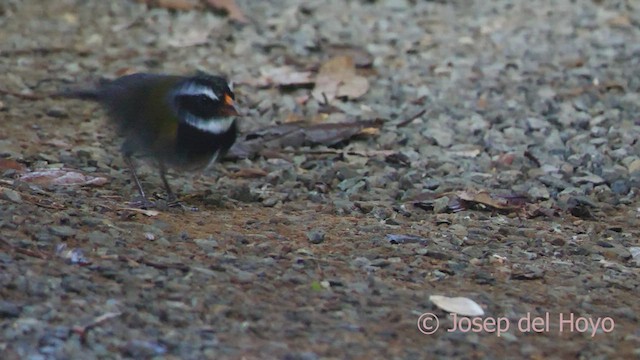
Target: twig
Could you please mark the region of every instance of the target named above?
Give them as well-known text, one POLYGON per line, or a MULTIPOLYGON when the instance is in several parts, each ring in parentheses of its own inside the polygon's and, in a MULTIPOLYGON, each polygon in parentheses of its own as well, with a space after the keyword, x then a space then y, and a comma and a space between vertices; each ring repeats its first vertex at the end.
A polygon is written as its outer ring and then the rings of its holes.
POLYGON ((48 96, 42 95, 24 94, 4 89, 0 89, 0 94, 3 94, 12 96, 25 99, 28 100, 42 100, 46 98, 48 96))
POLYGON ((367 157, 382 156, 388 156, 396 153, 396 151, 390 150, 373 150, 364 152, 356 151, 350 151, 334 149, 314 150, 303 150, 299 149, 289 150, 284 149, 279 151, 282 153, 298 155, 305 154, 315 155, 344 154, 355 156, 367 157))
POLYGON ((110 312, 99 316, 89 323, 85 325, 81 325, 73 326, 71 330, 72 332, 77 334, 80 336, 80 340, 82 344, 86 344, 86 338, 89 330, 111 319, 123 314, 120 312, 110 312))
POLYGON ((538 167, 541 167, 542 165, 540 161, 530 152, 527 150, 528 151, 524 151, 524 156, 531 161, 538 167))
POLYGON ((181 264, 167 264, 159 263, 148 260, 142 258, 134 259, 122 255, 118 256, 118 260, 126 262, 134 262, 149 266, 160 270, 175 269, 185 272, 191 271, 191 268, 189 266, 181 264))
POLYGON ((12 244, 8 241, 4 239, 0 239, 0 242, 9 248, 18 253, 37 258, 45 260, 49 259, 49 257, 44 254, 40 252, 34 251, 31 250, 18 247, 12 244))
POLYGON ((416 119, 420 117, 426 113, 426 109, 423 109, 416 114, 401 122, 396 125, 397 128, 403 127, 407 125, 416 119))
POLYGON ((77 52, 77 50, 75 49, 64 47, 55 47, 49 48, 42 47, 38 48, 17 49, 9 50, 0 50, 0 56, 10 56, 30 54, 34 53, 42 55, 46 55, 54 53, 65 52, 77 52))

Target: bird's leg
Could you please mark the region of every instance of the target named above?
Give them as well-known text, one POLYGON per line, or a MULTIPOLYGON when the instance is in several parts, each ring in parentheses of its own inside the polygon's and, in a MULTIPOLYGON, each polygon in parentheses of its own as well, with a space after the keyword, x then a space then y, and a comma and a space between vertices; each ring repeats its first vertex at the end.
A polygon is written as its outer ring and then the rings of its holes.
POLYGON ((145 208, 155 207, 155 204, 147 199, 146 195, 137 175, 131 156, 131 155, 124 153, 123 157, 126 163, 129 168, 133 180, 136 186, 141 198, 140 207, 145 208))
POLYGON ((167 198, 169 202, 174 202, 178 199, 177 198, 175 194, 172 190, 170 185, 166 177, 166 167, 163 161, 161 160, 160 159, 159 164, 160 173, 166 192, 167 190, 167 198))
POLYGON ((178 202, 177 197, 172 190, 170 185, 166 177, 166 167, 163 161, 161 159, 159 162, 160 175, 167 193, 167 206, 174 208, 181 208, 186 211, 198 211, 198 207, 192 207, 184 205, 179 201, 178 202))

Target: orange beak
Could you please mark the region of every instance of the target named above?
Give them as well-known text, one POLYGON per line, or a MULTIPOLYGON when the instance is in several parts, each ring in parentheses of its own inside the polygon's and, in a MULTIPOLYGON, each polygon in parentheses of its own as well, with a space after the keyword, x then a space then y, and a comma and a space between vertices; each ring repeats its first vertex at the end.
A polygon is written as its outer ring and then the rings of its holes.
POLYGON ((230 116, 238 116, 239 114, 238 110, 237 109, 234 104, 233 100, 229 94, 225 94, 224 97, 223 101, 226 106, 223 107, 222 111, 221 111, 223 115, 230 116))

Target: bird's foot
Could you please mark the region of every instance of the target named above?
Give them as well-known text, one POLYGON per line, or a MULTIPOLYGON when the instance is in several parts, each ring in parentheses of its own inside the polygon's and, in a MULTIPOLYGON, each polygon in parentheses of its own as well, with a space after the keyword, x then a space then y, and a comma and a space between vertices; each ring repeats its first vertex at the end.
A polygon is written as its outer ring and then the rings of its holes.
POLYGON ((167 207, 172 208, 179 208, 185 211, 195 212, 199 211, 199 208, 197 207, 183 204, 181 201, 177 200, 172 200, 174 201, 168 201, 167 203, 167 207))
POLYGON ((192 212, 200 210, 196 207, 190 206, 183 203, 182 201, 178 200, 177 196, 172 192, 167 194, 164 198, 158 194, 155 194, 156 197, 161 198, 160 202, 162 202, 163 206, 168 209, 180 209, 184 211, 190 211, 192 212))
POLYGON ((153 209, 158 207, 158 205, 156 202, 148 200, 147 198, 142 198, 140 199, 136 199, 129 202, 130 206, 133 207, 147 210, 149 209, 153 209))

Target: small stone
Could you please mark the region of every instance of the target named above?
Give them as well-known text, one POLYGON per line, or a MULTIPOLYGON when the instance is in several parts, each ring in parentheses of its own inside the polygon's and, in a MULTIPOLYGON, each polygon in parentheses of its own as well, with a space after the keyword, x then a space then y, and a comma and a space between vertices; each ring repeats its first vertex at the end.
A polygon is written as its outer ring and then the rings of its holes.
POLYGON ((82 218, 82 224, 90 226, 97 226, 105 223, 105 221, 103 218, 97 217, 87 216, 82 218))
POLYGON ((616 194, 619 195, 625 195, 630 192, 630 188, 627 182, 627 181, 621 179, 614 181, 611 185, 611 191, 616 194))
POLYGON ((234 275, 233 280, 239 283, 250 283, 255 281, 256 277, 257 276, 253 273, 241 270, 238 270, 234 275))
POLYGON ((92 231, 87 235, 89 242, 96 244, 106 244, 112 239, 109 235, 99 231, 92 231))
POLYGON ((635 159, 627 166, 629 173, 633 173, 637 171, 640 171, 640 159, 635 159))
POLYGON ((16 305, 15 303, 3 300, 0 300, 0 318, 15 318, 19 317, 22 311, 21 310, 20 306, 16 305))
POLYGON ((134 358, 150 358, 156 356, 161 356, 167 352, 167 348, 162 344, 156 342, 143 340, 131 340, 124 346, 123 350, 125 354, 134 358))
POLYGON ((550 198, 550 194, 547 188, 545 187, 541 187, 535 186, 531 188, 530 188, 528 192, 528 195, 533 199, 543 199, 545 200, 550 198))
POLYGON ((276 205, 278 203, 279 199, 276 197, 268 197, 262 201, 262 204, 266 207, 272 207, 276 205))
POLYGON ((217 240, 213 239, 195 239, 193 240, 196 244, 196 245, 205 251, 210 252, 214 251, 215 249, 219 247, 219 244, 217 240))
POLYGON ((52 226, 49 228, 49 232, 54 235, 57 236, 64 238, 72 237, 76 234, 76 230, 68 226, 52 226))
POLYGON ((46 111, 46 115, 55 118, 65 118, 68 116, 66 111, 64 109, 57 107, 52 107, 46 111))
POLYGON ((313 244, 319 244, 325 241, 325 233, 323 230, 319 229, 313 229, 308 232, 307 233, 307 237, 309 241, 313 244))
POLYGON ((449 211, 449 204, 450 200, 447 196, 443 196, 443 197, 438 198, 433 201, 433 212, 437 214, 438 213, 444 213, 449 211))
POLYGON ((7 200, 18 204, 22 203, 22 199, 20 193, 12 189, 4 188, 2 194, 2 198, 6 199, 7 200))

